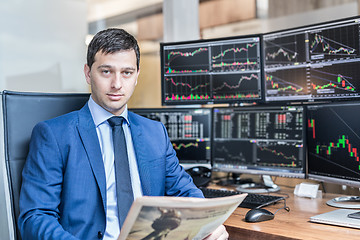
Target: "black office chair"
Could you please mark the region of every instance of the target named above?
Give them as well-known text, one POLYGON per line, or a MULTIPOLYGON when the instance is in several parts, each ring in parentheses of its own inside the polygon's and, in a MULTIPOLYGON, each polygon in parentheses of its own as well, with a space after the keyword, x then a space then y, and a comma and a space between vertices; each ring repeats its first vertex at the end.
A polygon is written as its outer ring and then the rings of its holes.
POLYGON ((5 157, 9 186, 10 196, 12 206, 11 210, 15 232, 15 239, 21 239, 17 223, 19 215, 19 199, 21 183, 21 174, 28 152, 28 147, 33 127, 39 122, 45 120, 79 109, 85 104, 89 97, 89 94, 81 93, 70 94, 54 93, 31 93, 19 92, 5 91, 2 93, 3 109, 4 133, 5 157))

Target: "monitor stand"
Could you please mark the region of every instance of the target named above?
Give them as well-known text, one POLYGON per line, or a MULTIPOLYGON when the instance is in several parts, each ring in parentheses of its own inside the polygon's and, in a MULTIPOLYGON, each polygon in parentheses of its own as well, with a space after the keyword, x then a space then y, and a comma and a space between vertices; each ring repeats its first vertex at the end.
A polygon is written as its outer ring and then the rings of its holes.
POLYGON ((276 192, 280 190, 280 187, 275 184, 274 183, 269 175, 262 175, 261 177, 263 181, 263 183, 254 183, 242 184, 237 187, 236 190, 241 192, 248 193, 263 193, 276 192))
POLYGON ((328 201, 327 202, 328 205, 333 207, 344 208, 356 209, 360 209, 360 196, 343 196, 341 197, 337 197, 332 199, 328 201))
POLYGON ((217 182, 216 184, 220 186, 236 186, 246 184, 254 183, 252 179, 250 178, 241 178, 241 174, 233 173, 232 172, 230 176, 229 174, 226 178, 227 179, 223 179, 217 182))

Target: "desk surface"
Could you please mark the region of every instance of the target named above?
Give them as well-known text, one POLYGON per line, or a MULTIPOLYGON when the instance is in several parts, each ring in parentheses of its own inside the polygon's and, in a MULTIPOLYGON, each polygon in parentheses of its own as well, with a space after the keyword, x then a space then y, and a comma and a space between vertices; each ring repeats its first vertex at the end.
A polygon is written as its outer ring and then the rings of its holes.
MULTIPOLYGON (((276 212, 274 220, 256 223, 248 223, 244 221, 245 214, 250 209, 242 208, 237 208, 233 214, 228 219, 225 223, 225 225, 230 235, 230 240, 245 239, 259 239, 263 240, 282 239, 324 239, 328 240, 335 239, 348 239, 346 240, 355 239, 360 240, 360 229, 349 228, 345 227, 335 226, 310 222, 309 219, 312 216, 327 212, 328 212, 338 209, 326 205, 326 201, 340 195, 333 194, 323 194, 323 199, 311 199, 294 196, 292 188, 282 187, 280 193, 288 194, 290 198, 287 198, 286 203, 290 208, 290 213, 283 209, 276 212)), ((273 212, 284 206, 283 201, 265 208, 273 212)))

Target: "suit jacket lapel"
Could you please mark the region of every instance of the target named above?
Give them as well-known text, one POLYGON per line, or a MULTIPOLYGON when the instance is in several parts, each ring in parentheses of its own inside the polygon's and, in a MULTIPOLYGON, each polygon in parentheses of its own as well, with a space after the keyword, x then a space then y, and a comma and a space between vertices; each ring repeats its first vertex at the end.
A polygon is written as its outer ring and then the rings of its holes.
POLYGON ((90 111, 87 104, 79 111, 79 120, 78 131, 82 141, 88 157, 94 175, 99 187, 103 203, 105 210, 106 204, 106 182, 105 171, 102 156, 95 125, 92 118, 90 111))
POLYGON ((147 143, 143 140, 142 133, 142 127, 144 126, 139 125, 134 114, 130 112, 129 113, 129 118, 131 133, 132 138, 138 167, 142 189, 144 195, 150 195, 151 193, 150 175, 148 164, 145 157, 148 153, 145 153, 142 146, 147 143))

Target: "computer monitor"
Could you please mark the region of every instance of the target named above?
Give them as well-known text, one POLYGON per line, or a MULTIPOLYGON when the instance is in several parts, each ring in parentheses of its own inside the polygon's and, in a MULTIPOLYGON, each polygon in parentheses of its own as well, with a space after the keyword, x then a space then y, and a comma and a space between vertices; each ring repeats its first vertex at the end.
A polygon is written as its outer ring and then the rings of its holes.
MULTIPOLYGON (((212 156, 213 162, 213 170, 218 171, 236 173, 245 173, 286 177, 305 178, 305 148, 304 144, 305 140, 305 120, 303 106, 256 106, 254 107, 240 107, 214 108, 213 115, 214 128, 213 133, 213 152, 212 156)), ((271 191, 270 187, 267 191, 271 191)))
POLYGON ((262 99, 261 72, 260 35, 246 36, 182 42, 166 43, 160 43, 161 67, 162 103, 164 105, 224 103, 229 103, 233 104, 247 102, 254 102, 262 99))
MULTIPOLYGON (((360 102, 337 103, 316 105, 307 107, 307 126, 308 166, 308 176, 310 179, 337 184, 345 185, 360 188, 360 126, 359 122, 360 116, 360 102)), ((360 202, 355 206, 360 209, 360 202)), ((349 206, 349 204, 344 204, 343 206, 349 206)), ((360 197, 357 198, 360 201, 360 197)))
POLYGON ((171 142, 177 154, 180 164, 186 169, 194 167, 205 167, 211 170, 211 115, 212 110, 209 108, 150 108, 144 109, 129 109, 133 112, 150 119, 162 122, 166 128, 171 142))
POLYGON ((360 41, 359 37, 360 31, 360 17, 344 19, 314 25, 295 28, 269 33, 263 35, 263 47, 265 90, 265 102, 297 101, 302 102, 325 101, 348 100, 360 98, 360 82, 358 78, 360 74, 360 41))

